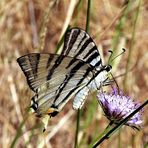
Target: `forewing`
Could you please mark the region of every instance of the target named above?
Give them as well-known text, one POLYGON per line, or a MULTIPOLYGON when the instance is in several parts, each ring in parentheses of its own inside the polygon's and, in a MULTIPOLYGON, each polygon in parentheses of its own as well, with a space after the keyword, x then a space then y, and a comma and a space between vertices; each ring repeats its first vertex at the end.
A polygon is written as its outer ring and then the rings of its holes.
POLYGON ((63 55, 45 54, 41 54, 36 53, 32 54, 29 54, 21 57, 17 60, 23 71, 26 77, 28 83, 31 89, 36 92, 36 95, 32 98, 33 102, 32 106, 36 112, 39 116, 43 114, 49 113, 48 111, 52 108, 57 109, 55 110, 60 111, 69 100, 72 96, 74 96, 78 91, 84 87, 93 76, 92 70, 93 68, 92 66, 81 60, 77 59, 75 59, 75 61, 71 63, 73 59, 72 57, 68 57, 63 55))
POLYGON ((82 61, 77 59, 71 64, 71 62, 73 59, 73 58, 62 55, 50 54, 46 54, 32 53, 23 56, 17 59, 17 61, 19 64, 26 77, 28 84, 33 91, 36 92, 37 92, 39 87, 47 83, 49 85, 56 85, 51 83, 56 83, 56 80, 63 80, 64 77, 65 79, 65 75, 73 76, 78 70, 79 74, 76 75, 81 75, 81 78, 84 73, 85 73, 87 69, 90 69, 90 66, 82 61), (81 69, 82 67, 82 71, 81 69))
POLYGON ((100 68, 102 65, 102 61, 100 57, 99 51, 98 51, 97 47, 90 36, 83 30, 78 28, 73 28, 69 30, 68 30, 65 35, 64 46, 61 54, 69 56, 75 58, 80 59, 86 62, 87 63, 92 64, 90 65, 95 66, 96 69, 100 69, 100 68))

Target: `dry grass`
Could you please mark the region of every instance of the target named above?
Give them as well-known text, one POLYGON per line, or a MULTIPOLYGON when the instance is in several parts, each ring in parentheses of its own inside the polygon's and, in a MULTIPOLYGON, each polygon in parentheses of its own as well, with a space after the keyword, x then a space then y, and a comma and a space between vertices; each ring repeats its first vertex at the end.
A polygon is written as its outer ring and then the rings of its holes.
MULTIPOLYGON (((86 1, 82 1, 82 6, 78 9, 78 5, 72 4, 67 0, 58 1, 50 0, 46 0, 42 1, 38 0, 10 0, 12 1, 4 0, 0 2, 0 82, 1 90, 0 91, 1 96, 0 99, 0 147, 6 148, 10 146, 16 134, 19 126, 26 114, 26 109, 30 103, 30 99, 33 94, 29 89, 23 74, 20 69, 16 61, 18 57, 29 52, 45 52, 54 53, 58 42, 65 29, 69 23, 72 27, 75 22, 78 15, 77 26, 85 29, 86 19, 86 10, 87 8, 86 1), (69 7, 74 7, 73 12, 69 7)), ((68 148, 73 147, 75 134, 76 112, 71 109, 71 102, 69 102, 61 113, 53 119, 51 119, 46 133, 41 132, 40 128, 32 129, 35 125, 41 122, 33 116, 28 119, 22 129, 23 134, 18 139, 15 147, 51 147, 55 148, 64 147, 68 148)), ((143 0, 141 4, 132 50, 132 54, 130 58, 130 68, 134 68, 128 74, 126 82, 126 88, 129 94, 141 102, 148 99, 148 40, 148 5, 147 0, 143 0)), ((100 1, 93 1, 90 22, 90 33, 93 37, 100 50, 104 56, 106 63, 108 58, 108 49, 114 48, 114 40, 117 33, 116 27, 123 14, 124 4, 125 0, 114 0, 112 1, 106 0, 100 1)), ((139 3, 133 1, 126 18, 124 24, 121 29, 119 38, 116 43, 115 50, 120 52, 121 48, 123 47, 127 49, 126 53, 119 60, 118 58, 112 73, 116 76, 125 72, 127 58, 132 37, 133 24, 133 20, 139 3)), ((91 103, 92 97, 86 101, 81 122, 81 128, 79 140, 81 140, 81 147, 87 147, 94 135, 99 134, 104 129, 108 122, 104 116, 100 116, 98 111, 93 112, 92 122, 86 126, 85 122, 88 115, 88 107, 91 103)), ((144 145, 148 144, 148 113, 146 106, 143 116, 144 121, 143 125, 144 127, 140 132, 134 131, 128 127, 124 127, 121 131, 121 139, 122 147, 130 147, 137 148, 144 147, 144 145)), ((104 142, 100 147, 117 147, 118 143, 118 134, 116 134, 110 139, 104 142)), ((123 81, 124 77, 120 77, 118 81, 120 88, 123 88, 123 81)))

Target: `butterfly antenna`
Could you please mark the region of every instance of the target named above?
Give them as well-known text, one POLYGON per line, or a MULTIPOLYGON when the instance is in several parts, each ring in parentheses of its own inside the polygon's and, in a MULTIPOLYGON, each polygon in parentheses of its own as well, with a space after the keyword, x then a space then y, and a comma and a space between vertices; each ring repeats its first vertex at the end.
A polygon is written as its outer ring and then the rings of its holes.
POLYGON ((112 55, 113 55, 113 51, 112 50, 108 50, 108 51, 110 54, 108 62, 109 65, 112 55))
POLYGON ((112 59, 111 60, 112 63, 113 61, 114 60, 121 55, 126 51, 123 47, 122 49, 122 52, 120 53, 112 59))

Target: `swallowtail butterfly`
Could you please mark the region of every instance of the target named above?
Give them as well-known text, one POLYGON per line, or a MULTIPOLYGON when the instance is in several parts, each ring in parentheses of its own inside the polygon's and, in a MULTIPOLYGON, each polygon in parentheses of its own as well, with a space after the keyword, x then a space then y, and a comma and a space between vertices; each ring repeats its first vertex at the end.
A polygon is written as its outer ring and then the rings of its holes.
POLYGON ((92 39, 84 30, 77 28, 72 28, 66 32, 64 42, 64 46, 62 51, 60 55, 47 53, 48 54, 36 53, 31 53, 23 56, 17 59, 17 61, 19 64, 26 77, 29 87, 33 90, 35 94, 31 100, 31 107, 34 111, 38 117, 43 117, 46 115, 51 116, 55 116, 59 112, 60 112, 67 102, 73 97, 74 99, 73 104, 73 108, 77 109, 81 108, 89 92, 92 92, 98 89, 103 85, 109 84, 109 80, 107 74, 111 70, 111 66, 107 65, 103 65, 99 52, 95 44, 92 39))

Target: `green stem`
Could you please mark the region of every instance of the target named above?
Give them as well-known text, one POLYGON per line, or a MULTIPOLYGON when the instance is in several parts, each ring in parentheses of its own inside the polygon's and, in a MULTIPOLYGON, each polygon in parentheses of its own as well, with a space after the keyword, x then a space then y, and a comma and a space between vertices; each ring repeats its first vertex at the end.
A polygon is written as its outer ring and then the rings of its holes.
POLYGON ((141 1, 142 0, 139 0, 138 8, 135 15, 134 26, 133 27, 132 36, 131 43, 129 48, 128 59, 127 57, 126 71, 123 83, 124 88, 125 92, 127 88, 127 83, 126 85, 128 74, 127 76, 128 73, 129 68, 130 70, 130 66, 131 60, 133 58, 131 58, 133 47, 135 36, 136 28, 138 20, 137 22, 139 14, 140 11, 141 1))
POLYGON ((78 135, 80 126, 80 122, 81 110, 79 109, 78 108, 77 117, 76 129, 75 140, 75 144, 74 148, 77 148, 78 146, 78 135))
POLYGON ((109 138, 107 137, 109 137, 119 129, 123 126, 121 125, 123 125, 133 116, 148 104, 148 100, 145 101, 145 102, 134 111, 124 119, 118 124, 109 131, 107 131, 109 132, 105 134, 107 135, 104 135, 100 140, 99 138, 98 142, 93 145, 93 148, 95 148, 99 145, 105 140, 109 138))
POLYGON ((89 21, 90 23, 90 19, 91 5, 91 0, 88 0, 87 11, 86 25, 86 32, 89 32, 89 23, 90 25, 89 21))
POLYGON ((28 118, 28 116, 26 116, 22 122, 20 124, 18 128, 15 136, 10 146, 10 148, 14 148, 17 141, 22 134, 22 129, 25 123, 28 118))
POLYGON ((77 14, 73 24, 75 24, 72 26, 77 26, 77 24, 80 14, 81 9, 82 11, 83 1, 84 0, 79 0, 77 7, 77 14))
MULTIPOLYGON (((119 48, 120 39, 121 39, 123 35, 122 31, 123 33, 124 24, 125 26, 126 21, 129 11, 129 10, 131 6, 131 1, 128 1, 128 2, 124 9, 123 8, 123 13, 118 22, 115 28, 115 33, 112 41, 112 45, 111 49, 113 50, 113 54, 111 55, 110 59, 113 59, 111 58, 116 56, 119 51, 118 46, 119 48)), ((110 63, 108 63, 112 65, 113 69, 112 71, 115 71, 116 70, 119 63, 119 61, 115 60, 114 60, 110 63)))
MULTIPOLYGON (((80 116, 81 112, 82 111, 78 110, 77 117, 76 131, 75 141, 75 145, 74 148, 77 148, 78 146, 78 142, 77 144, 78 140, 78 135, 80 127, 79 128, 80 124, 80 116)), ((91 0, 88 0, 87 11, 86 25, 86 32, 88 32, 89 30, 90 14, 91 8, 90 10, 91 6, 91 0)))
POLYGON ((103 136, 110 131, 111 127, 113 124, 113 122, 110 122, 103 132, 96 138, 95 137, 95 141, 94 139, 93 141, 89 146, 89 148, 92 148, 95 142, 96 145, 99 138, 99 140, 100 140, 102 136, 103 136))

